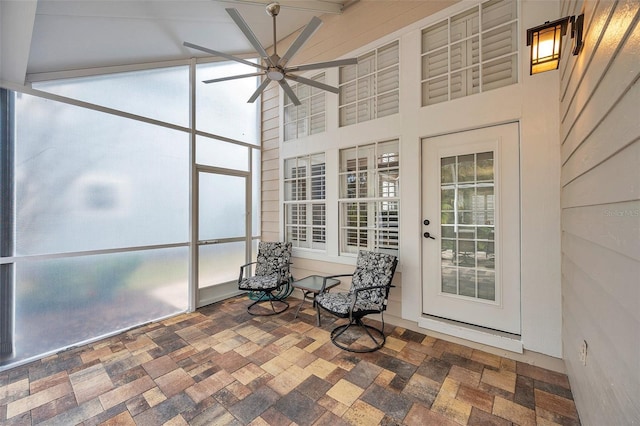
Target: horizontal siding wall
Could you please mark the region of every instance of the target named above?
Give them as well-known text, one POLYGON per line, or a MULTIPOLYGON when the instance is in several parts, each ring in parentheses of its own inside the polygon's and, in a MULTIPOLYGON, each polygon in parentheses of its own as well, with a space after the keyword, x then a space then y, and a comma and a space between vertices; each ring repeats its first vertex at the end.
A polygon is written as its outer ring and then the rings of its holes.
POLYGON ((585 13, 585 46, 579 57, 566 55, 561 64, 560 113, 562 150, 562 249, 563 339, 565 360, 581 420, 585 424, 640 424, 640 239, 640 83, 640 30, 639 26, 640 2, 635 0, 603 1, 563 1, 563 15, 585 13), (583 341, 587 342, 586 365, 581 362, 579 354, 583 341))
POLYGON ((262 121, 262 168, 261 205, 262 210, 261 221, 261 240, 266 241, 280 241, 279 225, 280 219, 279 182, 279 140, 280 136, 279 127, 279 90, 272 83, 263 93, 261 97, 262 121))

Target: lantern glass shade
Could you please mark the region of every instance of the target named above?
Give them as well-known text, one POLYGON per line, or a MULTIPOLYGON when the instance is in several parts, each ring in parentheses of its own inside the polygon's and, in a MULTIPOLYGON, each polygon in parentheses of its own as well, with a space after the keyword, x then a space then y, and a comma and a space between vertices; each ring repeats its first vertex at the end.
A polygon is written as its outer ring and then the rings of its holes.
POLYGON ((564 18, 553 22, 548 22, 538 27, 527 30, 527 45, 530 45, 531 50, 530 65, 530 75, 557 69, 559 65, 561 54, 562 37, 566 32, 568 22, 568 18, 564 18))

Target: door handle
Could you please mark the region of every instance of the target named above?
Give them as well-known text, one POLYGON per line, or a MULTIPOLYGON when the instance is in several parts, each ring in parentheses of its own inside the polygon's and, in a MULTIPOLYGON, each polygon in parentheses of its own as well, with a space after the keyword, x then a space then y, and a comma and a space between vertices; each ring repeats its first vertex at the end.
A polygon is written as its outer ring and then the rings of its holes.
POLYGON ((205 245, 218 244, 219 242, 219 240, 212 239, 210 240, 200 240, 198 241, 198 245, 205 245))
POLYGON ((431 235, 429 232, 424 232, 423 236, 426 238, 434 239, 434 240, 436 239, 432 236, 431 235))

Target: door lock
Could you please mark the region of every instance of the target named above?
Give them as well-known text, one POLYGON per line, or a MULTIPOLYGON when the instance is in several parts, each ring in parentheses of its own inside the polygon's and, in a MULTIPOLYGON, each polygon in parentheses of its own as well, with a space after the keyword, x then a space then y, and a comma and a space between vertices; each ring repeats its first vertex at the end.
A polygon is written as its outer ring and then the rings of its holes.
POLYGON ((427 219, 426 218, 423 222, 424 225, 426 226, 430 224, 430 221, 427 219))
POLYGON ((434 240, 436 239, 432 236, 431 235, 429 232, 424 232, 423 236, 426 238, 434 239, 434 240))

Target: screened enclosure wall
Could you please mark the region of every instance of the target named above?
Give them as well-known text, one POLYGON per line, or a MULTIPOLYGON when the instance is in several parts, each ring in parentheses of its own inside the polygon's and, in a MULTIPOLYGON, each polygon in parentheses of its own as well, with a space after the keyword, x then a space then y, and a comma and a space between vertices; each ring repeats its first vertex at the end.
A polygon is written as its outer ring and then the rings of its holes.
MULTIPOLYGON (((1 137, 2 185, 0 251, 2 310, 0 370, 78 344, 190 309, 189 288, 191 198, 190 173, 198 164, 249 173, 255 183, 259 167, 257 106, 237 101, 226 102, 229 90, 240 90, 237 86, 196 84, 199 127, 189 121, 190 91, 189 65, 62 80, 33 84, 34 90, 15 92, 2 89, 1 137), (218 111, 223 102, 226 111, 218 111)), ((200 75, 235 71, 227 64, 198 64, 195 71, 200 75)), ((201 218, 202 226, 224 226, 224 200, 220 200, 216 222, 201 218)), ((252 94, 258 80, 245 78, 240 89, 252 94)), ((247 247, 259 231, 258 220, 252 217, 252 235, 247 235, 247 247)), ((259 204, 259 195, 251 194, 252 203, 259 204)), ((248 255, 242 254, 237 263, 246 263, 248 255)), ((216 254, 212 254, 210 267, 216 267, 216 254)))

